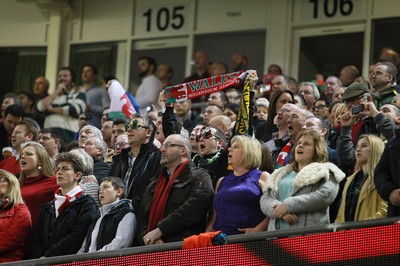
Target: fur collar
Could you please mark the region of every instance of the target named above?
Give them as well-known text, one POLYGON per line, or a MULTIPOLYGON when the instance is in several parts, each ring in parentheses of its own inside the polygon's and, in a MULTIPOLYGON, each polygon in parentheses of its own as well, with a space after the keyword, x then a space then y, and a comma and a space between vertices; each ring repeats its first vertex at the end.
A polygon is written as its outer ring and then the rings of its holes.
MULTIPOLYGON (((314 162, 310 164, 305 167, 298 173, 293 181, 293 186, 301 188, 310 185, 314 184, 318 182, 322 179, 328 180, 331 173, 333 176, 337 183, 338 183, 345 178, 345 174, 335 165, 329 162, 323 163, 314 162)), ((274 171, 270 176, 267 181, 264 191, 271 189, 277 192, 278 190, 278 186, 282 178, 293 170, 292 163, 274 171)))

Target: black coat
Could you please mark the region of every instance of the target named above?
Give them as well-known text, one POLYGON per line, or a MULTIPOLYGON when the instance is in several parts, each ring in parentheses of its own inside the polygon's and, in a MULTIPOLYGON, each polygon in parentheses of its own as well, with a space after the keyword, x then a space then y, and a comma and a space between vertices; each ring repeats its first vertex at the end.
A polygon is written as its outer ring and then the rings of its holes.
MULTIPOLYGON (((149 143, 141 145, 140 151, 134 162, 132 171, 129 177, 127 184, 126 198, 131 199, 134 210, 138 210, 139 208, 145 191, 152 178, 157 177, 161 167, 160 162, 161 156, 161 152, 151 141, 149 143)), ((119 155, 113 157, 113 161, 109 173, 110 176, 115 176, 124 179, 128 169, 128 159, 130 155, 130 147, 121 151, 119 155)))
MULTIPOLYGON (((176 178, 172 186, 166 206, 165 211, 164 219, 159 222, 158 226, 163 234, 162 238, 164 242, 168 242, 183 241, 183 239, 194 234, 198 234, 204 232, 207 224, 207 215, 211 207, 214 192, 212 186, 210 177, 206 170, 196 167, 192 164, 187 164, 176 178)), ((138 241, 143 245, 143 237, 147 232, 151 205, 154 197, 155 190, 157 183, 157 179, 150 184, 146 190, 138 218, 138 241)))
POLYGON ((400 216, 400 207, 393 206, 389 201, 389 197, 392 191, 400 188, 400 147, 400 129, 397 129, 393 138, 387 143, 384 151, 378 164, 375 169, 375 173, 374 178, 376 188, 379 194, 383 200, 388 201, 388 209, 387 216, 390 217, 400 216))
POLYGON ((98 216, 98 209, 92 197, 84 194, 74 201, 56 218, 55 209, 55 200, 42 205, 37 224, 39 225, 35 231, 31 244, 31 258, 38 258, 42 256, 48 257, 72 254, 76 254, 81 247, 87 233, 88 229, 92 222, 96 220, 98 216))
POLYGON ((99 184, 100 184, 103 178, 108 176, 108 175, 110 168, 110 164, 104 162, 104 159, 94 159, 93 174, 96 178, 97 179, 99 184))

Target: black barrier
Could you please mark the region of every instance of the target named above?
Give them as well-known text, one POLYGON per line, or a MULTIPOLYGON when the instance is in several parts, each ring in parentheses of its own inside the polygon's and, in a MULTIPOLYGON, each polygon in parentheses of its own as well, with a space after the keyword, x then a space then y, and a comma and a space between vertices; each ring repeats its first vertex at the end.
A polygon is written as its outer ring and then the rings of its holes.
POLYGON ((181 250, 183 242, 178 242, 149 246, 129 248, 112 251, 75 255, 71 255, 10 263, 6 265, 49 265, 66 263, 70 265, 128 265, 152 265, 145 262, 150 262, 154 264, 158 257, 160 264, 167 265, 219 265, 223 264, 229 265, 277 265, 284 263, 288 265, 306 265, 315 260, 318 265, 355 265, 359 263, 366 265, 371 265, 364 261, 369 259, 358 255, 350 250, 348 255, 345 254, 338 258, 336 253, 324 254, 320 257, 312 252, 314 247, 318 251, 317 245, 324 241, 330 241, 337 237, 338 241, 350 241, 356 232, 355 239, 366 236, 362 241, 371 241, 372 246, 375 236, 380 235, 393 238, 385 239, 392 245, 379 250, 379 247, 373 247, 377 253, 373 254, 374 250, 366 251, 366 247, 358 246, 364 248, 359 252, 370 252, 375 258, 374 262, 386 263, 400 265, 400 238, 395 238, 400 234, 399 225, 388 227, 379 226, 391 225, 400 219, 400 217, 338 224, 306 228, 238 235, 227 237, 227 244, 222 246, 185 250, 181 250), (339 231, 344 231, 339 234, 325 234, 339 231), (192 259, 200 256, 200 261, 196 262, 192 259), (229 263, 220 258, 232 259, 229 263), (357 230, 347 231, 354 229, 364 229, 364 231, 357 230), (306 249, 312 244, 311 250, 306 249), (236 258, 239 263, 234 263, 236 258), (188 263, 184 263, 186 258, 188 263))

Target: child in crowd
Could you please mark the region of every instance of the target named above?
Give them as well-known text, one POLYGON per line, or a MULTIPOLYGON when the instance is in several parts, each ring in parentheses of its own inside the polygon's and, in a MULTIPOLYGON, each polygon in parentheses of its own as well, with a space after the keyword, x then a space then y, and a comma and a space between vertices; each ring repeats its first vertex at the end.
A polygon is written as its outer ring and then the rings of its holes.
POLYGON ((79 180, 81 179, 84 167, 79 157, 71 153, 62 153, 57 156, 57 161, 56 176, 57 184, 60 188, 55 191, 55 199, 42 205, 38 221, 38 225, 34 233, 31 245, 31 258, 38 258, 59 256, 77 253, 82 245, 89 227, 97 219, 98 213, 98 209, 92 197, 84 194, 82 189, 78 184, 79 180))
POLYGON ((266 98, 258 98, 256 102, 256 114, 255 114, 258 118, 258 120, 265 121, 267 121, 268 116, 268 112, 269 102, 266 98))
POLYGON ((101 204, 100 211, 100 216, 90 227, 86 238, 79 252, 77 253, 89 253, 99 251, 115 250, 131 246, 136 230, 136 218, 133 212, 133 208, 130 200, 125 199, 125 181, 117 177, 105 177, 102 181, 100 185, 99 199, 101 204))

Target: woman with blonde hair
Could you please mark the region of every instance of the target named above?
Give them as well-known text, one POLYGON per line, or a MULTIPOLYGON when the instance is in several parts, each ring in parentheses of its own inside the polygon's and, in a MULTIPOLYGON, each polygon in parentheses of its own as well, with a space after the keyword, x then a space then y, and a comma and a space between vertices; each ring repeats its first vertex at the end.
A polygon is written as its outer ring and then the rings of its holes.
POLYGON ((20 186, 17 178, 12 174, 4 170, 0 170, 0 263, 22 260, 25 254, 25 244, 31 231, 32 227, 31 215, 21 196, 20 186))
POLYGON ((314 131, 306 131, 300 132, 294 151, 293 162, 281 168, 275 170, 268 179, 265 190, 260 202, 263 213, 270 218, 268 230, 277 230, 299 228, 329 223, 329 206, 334 200, 338 192, 339 186, 339 182, 346 176, 337 166, 332 163, 328 162, 328 154, 326 142, 320 134, 314 131))
POLYGON ((21 193, 24 200, 31 213, 33 225, 35 226, 36 220, 40 210, 41 205, 53 199, 55 190, 58 188, 56 182, 54 166, 54 161, 48 154, 44 147, 40 144, 34 141, 30 141, 23 144, 21 149, 19 162, 21 171, 20 174, 19 181, 21 185, 21 193))
POLYGON ((356 221, 374 219, 385 218, 387 213, 387 202, 380 197, 376 189, 374 181, 374 174, 375 168, 380 159, 384 149, 384 143, 379 137, 372 135, 361 135, 356 146, 356 164, 354 174, 348 177, 343 190, 340 208, 335 222, 339 222, 356 221))
POLYGON ((258 140, 248 136, 234 136, 231 141, 231 146, 228 150, 228 164, 232 167, 233 171, 230 175, 220 178, 217 183, 214 201, 214 208, 212 216, 207 227, 206 231, 220 230, 228 235, 263 231, 267 229, 269 219, 263 214, 260 208, 260 200, 263 188, 268 177, 269 173, 258 170, 262 159, 261 145, 258 140))

